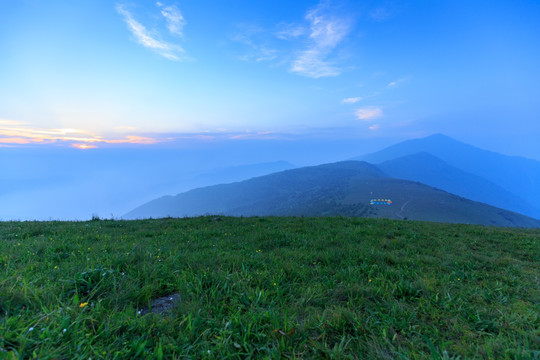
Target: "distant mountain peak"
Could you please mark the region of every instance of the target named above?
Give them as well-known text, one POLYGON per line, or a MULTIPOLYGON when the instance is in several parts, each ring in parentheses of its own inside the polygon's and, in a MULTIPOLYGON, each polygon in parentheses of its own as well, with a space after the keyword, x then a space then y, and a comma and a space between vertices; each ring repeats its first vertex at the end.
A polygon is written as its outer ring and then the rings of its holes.
MULTIPOLYGON (((450 172, 462 181, 473 181, 469 174, 477 177, 474 181, 477 185, 481 184, 480 178, 491 183, 490 188, 494 190, 493 184, 499 186, 499 190, 492 192, 490 203, 495 203, 499 206, 507 201, 502 201, 502 193, 510 201, 510 194, 521 199, 528 209, 526 213, 531 216, 540 217, 540 211, 534 204, 540 204, 540 162, 522 157, 513 157, 482 149, 462 142, 442 134, 434 134, 424 138, 408 140, 395 144, 377 152, 354 158, 352 160, 360 160, 380 165, 386 162, 396 160, 392 165, 393 168, 399 164, 403 167, 401 175, 407 173, 409 178, 413 178, 413 166, 419 176, 414 176, 415 180, 433 178, 435 169, 427 169, 439 163, 438 172, 446 165, 446 172, 450 172), (459 170, 467 174, 459 174, 454 170, 459 170), (427 153, 433 157, 428 157, 427 153)), ((387 164, 381 169, 395 176, 400 176, 395 172, 391 172, 388 167, 392 164, 387 164)), ((444 174, 440 174, 440 181, 444 181, 448 185, 449 178, 445 181, 444 174)), ((460 188, 467 189, 466 182, 460 188)), ((514 205, 506 208, 518 209, 514 205)), ((516 203, 517 199, 513 199, 511 203, 516 203)))
POLYGON ((424 139, 429 138, 449 139, 451 140, 458 141, 446 135, 441 133, 437 133, 424 137, 424 139))
POLYGON ((475 147, 470 145, 451 137, 441 133, 437 133, 422 138, 418 138, 409 140, 406 142, 417 143, 438 144, 442 145, 451 144, 455 146, 460 146, 475 147))

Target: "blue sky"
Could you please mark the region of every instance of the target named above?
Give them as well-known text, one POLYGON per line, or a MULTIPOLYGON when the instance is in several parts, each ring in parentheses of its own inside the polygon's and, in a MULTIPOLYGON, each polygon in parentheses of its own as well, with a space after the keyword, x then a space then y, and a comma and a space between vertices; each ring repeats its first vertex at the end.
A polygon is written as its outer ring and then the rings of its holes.
POLYGON ((150 146, 166 143, 180 143, 187 138, 203 141, 308 137, 405 139, 439 132, 490 150, 540 159, 540 100, 540 5, 539 1, 346 1, 217 0, 207 1, 79 1, 0 0, 0 146, 57 145, 84 148, 131 145, 150 146))

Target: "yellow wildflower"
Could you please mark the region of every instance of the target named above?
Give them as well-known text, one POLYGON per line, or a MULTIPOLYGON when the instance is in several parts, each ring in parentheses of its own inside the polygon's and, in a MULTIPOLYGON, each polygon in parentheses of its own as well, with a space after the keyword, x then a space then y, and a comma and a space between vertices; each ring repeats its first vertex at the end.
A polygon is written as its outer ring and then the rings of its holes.
POLYGON ((86 307, 88 304, 88 302, 84 302, 80 304, 79 307, 82 308, 86 307))

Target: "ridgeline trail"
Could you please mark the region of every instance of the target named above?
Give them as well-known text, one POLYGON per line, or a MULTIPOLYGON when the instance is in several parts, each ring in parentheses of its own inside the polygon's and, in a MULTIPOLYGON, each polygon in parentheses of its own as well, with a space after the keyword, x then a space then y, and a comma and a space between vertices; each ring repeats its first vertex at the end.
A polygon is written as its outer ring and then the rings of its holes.
POLYGON ((395 212, 395 214, 399 219, 403 220, 404 218, 404 216, 402 214, 405 209, 405 208, 413 199, 411 196, 400 208, 400 210, 395 212))

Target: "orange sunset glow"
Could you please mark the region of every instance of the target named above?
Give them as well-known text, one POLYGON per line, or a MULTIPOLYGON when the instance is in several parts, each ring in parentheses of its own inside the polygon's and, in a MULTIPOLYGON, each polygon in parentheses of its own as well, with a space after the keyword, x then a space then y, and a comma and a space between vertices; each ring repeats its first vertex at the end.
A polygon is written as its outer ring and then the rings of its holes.
POLYGON ((24 126, 24 123, 10 120, 0 120, 0 143, 6 146, 13 145, 36 144, 67 143, 75 143, 70 146, 80 149, 88 149, 97 148, 99 143, 108 144, 137 144, 146 145, 158 143, 160 141, 153 138, 135 135, 127 135, 123 138, 107 138, 88 131, 77 129, 47 129, 24 126))
POLYGON ((96 148, 98 147, 94 145, 82 144, 72 144, 72 148, 73 147, 83 150, 96 148))

